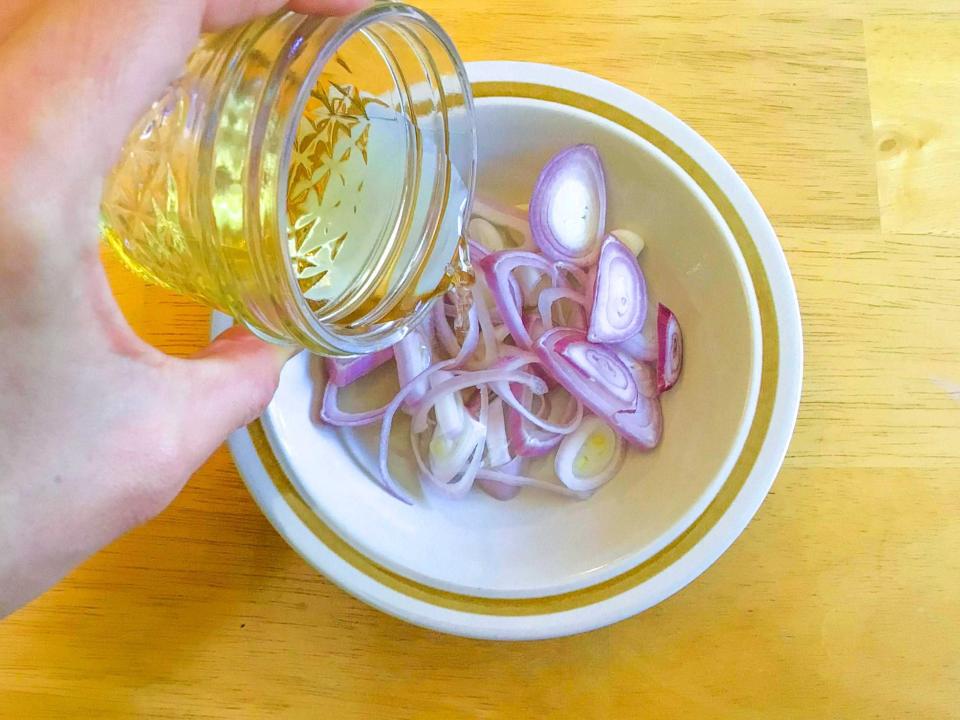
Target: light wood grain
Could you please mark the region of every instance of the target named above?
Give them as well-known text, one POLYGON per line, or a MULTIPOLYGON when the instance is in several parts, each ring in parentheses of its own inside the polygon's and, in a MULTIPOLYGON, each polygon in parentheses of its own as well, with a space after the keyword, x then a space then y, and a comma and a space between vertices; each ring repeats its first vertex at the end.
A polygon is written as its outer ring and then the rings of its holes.
POLYGON ((872 110, 876 138, 882 228, 890 232, 960 236, 960 184, 956 181, 960 158, 960 74, 960 20, 894 17, 876 19, 867 23, 866 30, 871 94, 875 99, 872 110))
MULTIPOLYGON (((790 456, 769 498, 742 538, 695 584, 641 616, 585 636, 527 644, 495 644, 445 637, 403 624, 364 606, 312 572, 274 533, 247 495, 225 450, 216 453, 165 515, 114 544, 41 599, 0 626, 0 717, 86 717, 563 718, 960 718, 960 341, 960 127, 955 116, 960 95, 960 15, 955 2, 691 2, 672 4, 618 0, 479 0, 455 3, 422 2, 451 32, 467 59, 519 59, 558 63, 600 75, 640 91, 685 119, 723 152, 754 189, 778 230, 797 282, 807 338, 804 401, 790 456)), ((186 354, 202 346, 207 330, 207 311, 132 278, 107 260, 121 304, 139 333, 170 352, 186 354)))

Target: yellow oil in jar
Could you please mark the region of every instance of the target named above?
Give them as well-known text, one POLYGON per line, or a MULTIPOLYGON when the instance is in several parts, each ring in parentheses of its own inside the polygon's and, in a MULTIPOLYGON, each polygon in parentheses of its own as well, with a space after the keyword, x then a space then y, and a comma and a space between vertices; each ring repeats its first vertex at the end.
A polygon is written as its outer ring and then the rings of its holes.
MULTIPOLYGON (((361 93, 356 87, 325 73, 310 94, 292 150, 286 197, 289 251, 303 296, 319 317, 333 315, 349 322, 370 313, 399 288, 415 259, 416 243, 405 242, 403 233, 380 233, 402 216, 403 189, 408 191, 407 201, 418 209, 408 221, 412 228, 424 225, 428 194, 434 189, 441 168, 437 148, 402 115, 377 96, 361 93), (421 169, 415 189, 404 188, 412 174, 408 166, 410 148, 415 147, 421 169)), ((454 171, 450 174, 445 216, 436 236, 437 246, 431 254, 431 261, 394 306, 378 317, 387 321, 458 282, 465 268, 457 260, 461 242, 459 221, 468 193, 454 171)))
MULTIPOLYGON (((470 281, 459 225, 468 192, 433 140, 383 96, 359 90, 350 80, 351 70, 346 59, 337 55, 318 77, 301 116, 289 154, 285 193, 261 193, 261 214, 286 219, 286 247, 293 277, 310 309, 319 320, 355 330, 409 316, 429 298, 470 281), (421 236, 434 239, 428 253, 417 245, 421 236), (439 186, 445 189, 441 204, 430 199, 439 186), (443 207, 442 222, 425 216, 443 207)), ((197 167, 209 102, 204 90, 204 66, 230 38, 210 38, 191 56, 190 67, 197 70, 172 86, 133 132, 105 189, 101 228, 104 237, 133 271, 146 279, 191 296, 257 325, 256 313, 248 314, 251 294, 264 292, 253 280, 257 270, 252 264, 246 199, 253 99, 242 93, 227 94, 219 110, 209 165, 197 167)), ((279 167, 286 157, 279 148, 263 147, 263 167, 279 167)), ((282 247, 279 226, 272 231, 275 247, 282 247)))
POLYGON ((132 271, 143 278, 232 314, 244 305, 242 279, 252 276, 248 233, 244 229, 244 176, 247 161, 251 100, 245 96, 225 93, 214 127, 205 126, 217 97, 210 92, 208 71, 217 69, 216 59, 234 38, 230 35, 206 37, 190 57, 186 74, 169 88, 132 131, 111 174, 107 177, 101 209, 100 233, 132 271), (208 168, 197 163, 204 134, 215 132, 208 168))

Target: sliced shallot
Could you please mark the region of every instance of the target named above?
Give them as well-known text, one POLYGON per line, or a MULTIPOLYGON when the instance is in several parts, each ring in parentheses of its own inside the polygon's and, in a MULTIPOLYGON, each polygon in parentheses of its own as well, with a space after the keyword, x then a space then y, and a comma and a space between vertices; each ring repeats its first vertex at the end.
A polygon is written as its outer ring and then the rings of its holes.
POLYGON ((569 489, 580 492, 592 492, 610 480, 622 466, 625 454, 623 442, 612 428, 595 416, 587 416, 576 431, 563 439, 557 451, 555 459, 555 471, 558 477, 569 489))
MULTIPOLYGON (((578 403, 573 415, 567 419, 559 422, 554 422, 547 418, 540 417, 516 396, 515 388, 508 379, 490 381, 491 387, 513 411, 518 413, 535 426, 547 432, 564 435, 573 431, 579 423, 582 416, 582 407, 578 403)), ((536 369, 539 365, 536 356, 529 353, 518 353, 509 357, 502 359, 499 363, 512 369, 531 365, 536 369)), ((543 381, 542 390, 530 383, 526 383, 528 388, 536 394, 541 395, 545 394, 547 387, 545 381, 543 381)))
POLYGON ((626 440, 644 449, 651 449, 659 441, 661 424, 659 402, 641 396, 633 375, 616 353, 605 346, 588 342, 584 332, 570 329, 556 328, 545 333, 535 344, 534 349, 540 359, 563 387, 591 410, 605 420, 626 440))
POLYGON ((483 385, 494 385, 499 382, 517 383, 530 387, 536 394, 542 394, 546 392, 546 386, 542 379, 531 373, 525 372, 515 368, 495 368, 481 371, 464 371, 440 382, 429 391, 422 399, 412 417, 412 424, 416 432, 420 432, 426 427, 427 415, 434 405, 447 394, 460 391, 470 387, 479 387, 483 385))
POLYGON ((499 467, 510 463, 513 459, 510 454, 508 441, 506 432, 503 402, 500 398, 496 398, 490 405, 487 428, 486 451, 486 457, 487 465, 491 467, 499 467))
MULTIPOLYGON (((538 304, 539 316, 544 329, 548 330, 555 326, 553 308, 554 304, 563 299, 571 301, 580 307, 576 310, 583 314, 587 303, 586 299, 582 294, 570 289, 562 287, 558 288, 547 288, 540 293, 538 304)), ((566 325, 575 325, 576 321, 571 322, 572 319, 561 313, 560 322, 566 325)))
POLYGON ((531 339, 523 323, 521 305, 517 302, 512 285, 512 271, 521 267, 533 268, 551 277, 555 276, 556 270, 551 263, 538 254, 526 251, 505 251, 490 254, 478 262, 497 308, 504 323, 510 331, 515 342, 522 348, 530 348, 531 339))
POLYGON ((646 362, 620 353, 620 358, 632 373, 637 384, 640 394, 648 398, 653 398, 659 396, 658 382, 656 368, 654 364, 650 362, 646 362))
POLYGON ((353 358, 326 358, 326 369, 329 382, 338 386, 346 386, 365 376, 391 359, 394 355, 393 348, 386 349, 353 358))
POLYGON ((647 311, 647 293, 645 279, 635 256, 615 237, 608 235, 602 242, 593 291, 593 300, 587 337, 593 343, 616 343, 624 341, 641 332, 647 311))
POLYGON ((469 239, 480 245, 485 254, 502 250, 508 249, 508 246, 503 236, 493 223, 481 217, 475 217, 469 222, 467 234, 469 239))
POLYGON ((414 381, 426 369, 432 364, 433 360, 431 337, 432 333, 430 318, 428 316, 420 325, 414 328, 398 343, 394 347, 398 379, 401 386, 413 382, 414 386, 407 398, 403 408, 410 413, 429 388, 428 379, 424 377, 414 381))
POLYGON ((574 491, 563 485, 524 475, 508 473, 492 469, 481 469, 477 474, 477 480, 494 481, 506 485, 535 488, 557 494, 582 500, 588 498, 590 493, 574 491))
POLYGON ((485 430, 478 419, 469 418, 466 424, 459 433, 449 436, 442 432, 439 426, 435 429, 429 445, 429 467, 435 483, 440 484, 447 484, 456 476, 462 472, 464 467, 472 457, 478 444, 484 436, 485 430))
MULTIPOLYGON (((522 413, 511 407, 506 410, 506 428, 510 451, 520 457, 537 457, 545 455, 557 447, 565 435, 544 429, 533 423, 522 413)), ((541 412, 545 413, 547 421, 551 423, 564 423, 574 431, 583 415, 582 404, 561 388, 548 395, 541 396, 541 412), (558 398, 559 393, 565 397, 558 398)), ((512 393, 520 392, 520 402, 525 408, 532 405, 533 396, 529 389, 512 387, 512 393)))
POLYGON ((551 159, 542 170, 532 195, 529 207, 529 220, 533 239, 544 255, 554 260, 571 262, 583 266, 591 264, 595 261, 605 224, 606 206, 606 193, 603 166, 597 149, 591 145, 576 145, 560 152, 551 159))
MULTIPOLYGON (((411 426, 411 439, 415 458, 423 478, 445 495, 452 498, 461 498, 468 493, 473 484, 480 469, 485 445, 485 428, 488 418, 488 393, 485 387, 480 388, 481 403, 479 418, 475 420, 470 419, 471 426, 463 431, 465 436, 454 439, 451 455, 457 456, 444 458, 439 461, 442 474, 436 472, 423 461, 417 440, 411 426), (464 467, 464 449, 469 456, 469 463, 464 467)), ((431 465, 434 457, 434 445, 431 441, 431 465)))
POLYGON ((681 331, 677 317, 665 306, 661 303, 658 307, 658 318, 657 322, 659 351, 657 368, 659 392, 664 392, 672 388, 678 379, 682 368, 683 356, 683 343, 681 331))
POLYGON ((645 242, 641 236, 635 232, 627 229, 616 229, 609 232, 619 240, 636 256, 641 254, 645 246, 645 242))
POLYGON ((645 336, 642 332, 639 332, 629 338, 617 344, 616 348, 620 353, 628 355, 634 359, 646 362, 657 362, 658 356, 657 342, 645 336))
MULTIPOLYGON (((503 501, 507 501, 517 496, 522 488, 518 485, 511 485, 500 482, 496 480, 487 479, 480 476, 483 471, 483 469, 478 473, 477 484, 485 493, 498 500, 503 501)), ((515 458, 506 464, 494 468, 498 472, 510 475, 518 475, 522 473, 523 467, 523 458, 515 458)))
POLYGON ((378 462, 381 485, 406 503, 412 501, 390 472, 390 438, 397 411, 410 413, 410 441, 422 482, 448 497, 461 498, 475 485, 494 498, 507 501, 526 486, 584 500, 617 473, 625 456, 625 442, 649 450, 659 443, 663 427, 660 394, 676 384, 682 365, 682 335, 675 315, 661 304, 658 308, 655 339, 643 333, 648 301, 645 280, 636 257, 644 248, 643 238, 629 229, 606 230, 606 191, 603 164, 592 145, 575 145, 555 155, 541 171, 528 210, 475 198, 473 216, 464 233, 478 277, 471 289, 461 287, 438 300, 426 319, 394 347, 364 357, 326 361, 328 379, 319 415, 328 424, 353 427, 381 421, 378 462), (394 357, 400 390, 386 406, 358 412, 340 410, 339 392, 394 357), (554 483, 531 476, 524 466, 528 460, 554 451, 554 483))
POLYGON ((340 387, 329 381, 324 391, 320 414, 320 419, 327 424, 339 427, 357 427, 371 424, 383 418, 386 407, 382 407, 360 412, 349 412, 340 409, 338 396, 340 387))
MULTIPOLYGON (((512 232, 518 240, 514 247, 524 249, 534 249, 527 212, 512 206, 501 203, 488 198, 474 197, 472 212, 474 217, 478 217, 496 226, 512 232)), ((500 248, 488 248, 494 250, 500 248)))
MULTIPOLYGON (((393 419, 407 396, 413 388, 413 382, 401 387, 397 394, 384 409, 379 441, 378 464, 381 485, 397 498, 408 504, 412 504, 412 500, 407 492, 397 483, 389 469, 389 443, 392 427, 393 419)), ((454 367, 457 363, 456 358, 436 363, 418 376, 414 381, 427 377, 434 372, 454 367)))

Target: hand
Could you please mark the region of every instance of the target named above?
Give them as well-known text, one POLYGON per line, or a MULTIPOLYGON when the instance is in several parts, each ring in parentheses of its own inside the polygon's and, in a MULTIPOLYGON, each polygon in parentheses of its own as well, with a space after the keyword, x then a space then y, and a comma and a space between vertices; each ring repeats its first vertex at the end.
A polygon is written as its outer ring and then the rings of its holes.
MULTIPOLYGON (((4 0, 0 6, 0 360, 0 618, 57 581, 76 564, 124 532, 161 511, 227 434, 258 416, 274 392, 286 353, 239 329, 226 333, 193 360, 171 358, 144 343, 129 328, 112 297, 99 258, 97 223, 102 184, 134 122, 177 76, 202 30, 219 29, 280 8, 283 0, 127 0, 107 4, 93 0, 4 0)), ((341 14, 358 9, 365 0, 297 0, 288 6, 302 12, 341 14)))

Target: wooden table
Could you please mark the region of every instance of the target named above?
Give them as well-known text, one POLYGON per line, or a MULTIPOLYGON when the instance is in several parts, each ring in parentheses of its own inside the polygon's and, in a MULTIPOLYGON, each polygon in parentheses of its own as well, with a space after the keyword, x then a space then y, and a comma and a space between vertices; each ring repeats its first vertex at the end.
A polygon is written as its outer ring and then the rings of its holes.
MULTIPOLYGON (((527 644, 497 644, 446 637, 401 623, 361 604, 314 573, 272 530, 243 487, 225 449, 216 454, 167 513, 88 562, 54 590, 0 626, 0 717, 587 718, 960 718, 960 119, 960 12, 956 0, 681 2, 622 0, 431 0, 422 3, 451 32, 466 58, 546 61, 594 73, 644 93, 690 123, 722 152, 747 180, 774 222, 796 278, 806 330, 805 396, 792 449, 771 495, 740 541, 691 587, 639 617, 584 636, 527 644)), ((141 283, 111 266, 115 288, 131 321, 145 337, 172 353, 190 353, 205 343, 207 311, 141 283)))

